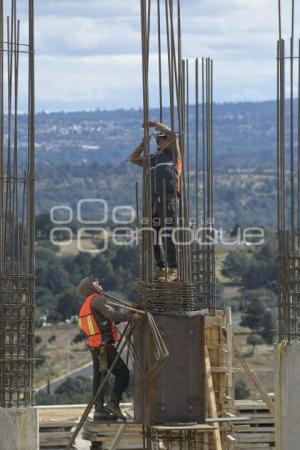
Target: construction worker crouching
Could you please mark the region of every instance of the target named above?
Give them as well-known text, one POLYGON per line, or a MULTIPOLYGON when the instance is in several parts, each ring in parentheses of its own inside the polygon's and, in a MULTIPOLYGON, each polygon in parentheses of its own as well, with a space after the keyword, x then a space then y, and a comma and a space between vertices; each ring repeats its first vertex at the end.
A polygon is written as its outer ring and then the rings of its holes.
MULTIPOLYGON (((156 232, 156 236, 154 246, 154 253, 157 270, 155 276, 158 281, 177 281, 178 277, 177 271, 176 248, 172 238, 172 232, 176 224, 176 206, 177 198, 180 194, 180 181, 182 170, 182 160, 177 136, 167 125, 158 122, 148 121, 149 128, 156 128, 157 132, 155 136, 157 147, 156 153, 150 156, 151 187, 152 205, 152 226, 156 232), (162 228, 165 228, 162 244, 157 237, 162 228)), ((141 156, 145 148, 144 138, 141 143, 127 159, 134 164, 143 167, 143 157, 141 156)), ((150 142, 151 136, 148 137, 150 142)))
POLYGON ((112 365, 117 356, 118 360, 111 373, 115 376, 115 382, 110 400, 106 406, 104 406, 104 397, 103 393, 95 403, 94 420, 115 420, 119 418, 126 420, 120 408, 120 403, 122 395, 127 389, 129 384, 129 370, 123 359, 119 356, 115 347, 115 342, 120 341, 121 335, 115 323, 126 322, 132 318, 138 318, 138 314, 126 313, 120 312, 107 303, 106 297, 98 280, 92 276, 88 276, 79 283, 77 290, 78 294, 84 299, 79 315, 79 325, 88 338, 88 345, 92 354, 93 364, 93 395, 95 396, 103 378, 112 365))

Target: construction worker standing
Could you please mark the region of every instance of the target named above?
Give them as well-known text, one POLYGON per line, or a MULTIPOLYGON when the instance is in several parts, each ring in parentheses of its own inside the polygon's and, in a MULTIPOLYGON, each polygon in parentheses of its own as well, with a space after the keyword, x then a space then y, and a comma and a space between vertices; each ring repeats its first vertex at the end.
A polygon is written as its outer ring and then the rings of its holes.
MULTIPOLYGON (((158 131, 155 136, 157 147, 156 153, 150 156, 151 185, 152 203, 152 215, 153 223, 152 225, 156 232, 156 237, 154 247, 154 253, 157 269, 155 278, 160 281, 177 281, 178 277, 177 271, 176 248, 172 238, 172 233, 173 229, 176 225, 176 204, 177 198, 180 194, 180 181, 182 170, 182 160, 178 140, 176 134, 166 125, 158 122, 148 121, 149 128, 154 128, 158 131), (163 228, 165 228, 162 241, 158 238, 159 231, 163 228)), ((128 159, 132 163, 142 167, 143 165, 143 157, 141 156, 145 148, 144 138, 141 143, 133 152, 128 159)))
POLYGON ((103 395, 96 401, 94 417, 95 420, 114 420, 118 418, 126 420, 120 408, 120 403, 122 395, 128 388, 129 380, 129 370, 122 358, 118 354, 114 343, 121 339, 121 335, 115 324, 121 322, 125 322, 132 318, 137 318, 138 314, 127 313, 119 312, 108 303, 98 279, 88 276, 81 281, 78 286, 77 291, 80 297, 84 299, 79 315, 79 325, 88 338, 88 345, 92 354, 93 364, 93 396, 97 391, 102 379, 110 368, 117 356, 118 360, 112 372, 115 377, 115 381, 111 398, 105 408, 104 403, 104 397, 103 395))

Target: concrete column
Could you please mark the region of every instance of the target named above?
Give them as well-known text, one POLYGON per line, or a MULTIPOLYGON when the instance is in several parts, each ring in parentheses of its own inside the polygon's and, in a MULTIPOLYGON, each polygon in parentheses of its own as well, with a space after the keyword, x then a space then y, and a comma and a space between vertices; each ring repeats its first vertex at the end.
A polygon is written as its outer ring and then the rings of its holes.
POLYGON ((295 450, 300 448, 300 359, 300 343, 296 342, 288 345, 280 344, 276 346, 276 409, 276 450, 295 450))
POLYGON ((39 450, 39 437, 38 414, 38 408, 0 408, 0 449, 11 450, 39 450))

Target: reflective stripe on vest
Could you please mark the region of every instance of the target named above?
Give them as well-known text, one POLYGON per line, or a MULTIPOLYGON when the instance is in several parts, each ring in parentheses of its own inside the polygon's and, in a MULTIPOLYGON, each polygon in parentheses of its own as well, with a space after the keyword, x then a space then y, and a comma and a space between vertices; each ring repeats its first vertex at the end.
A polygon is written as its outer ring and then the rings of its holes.
POLYGON ((87 316, 87 323, 89 330, 89 334, 91 335, 95 335, 100 333, 96 333, 96 332, 93 325, 92 321, 91 316, 87 316))
POLYGON ((151 170, 155 170, 157 167, 162 166, 171 166, 175 167, 173 162, 164 162, 166 163, 161 163, 157 164, 154 166, 149 169, 151 170))
MULTIPOLYGON (((88 346, 94 348, 99 348, 102 344, 102 334, 100 329, 93 314, 92 309, 92 300, 99 294, 92 294, 86 298, 80 310, 78 322, 79 326, 86 335, 88 339, 88 346)), ((113 341, 117 341, 121 339, 121 335, 115 324, 112 322, 110 322, 113 341)))

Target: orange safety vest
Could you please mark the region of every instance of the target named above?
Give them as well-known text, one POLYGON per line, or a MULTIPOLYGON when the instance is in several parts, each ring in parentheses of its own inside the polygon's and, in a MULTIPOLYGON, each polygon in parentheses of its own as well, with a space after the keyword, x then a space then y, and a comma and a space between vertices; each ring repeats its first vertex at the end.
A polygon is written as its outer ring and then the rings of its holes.
MULTIPOLYGON (((79 317, 78 321, 79 325, 88 338, 88 346, 94 348, 99 348, 102 344, 102 334, 100 329, 96 321, 92 311, 92 302, 95 296, 99 294, 93 294, 86 297, 86 298, 80 310, 79 317)), ((119 341, 121 338, 121 334, 116 326, 114 322, 110 322, 111 327, 112 337, 114 341, 119 341)))
POLYGON ((177 194, 180 195, 181 193, 181 180, 183 168, 183 164, 181 156, 180 156, 179 160, 176 164, 177 172, 176 180, 176 184, 177 194))

